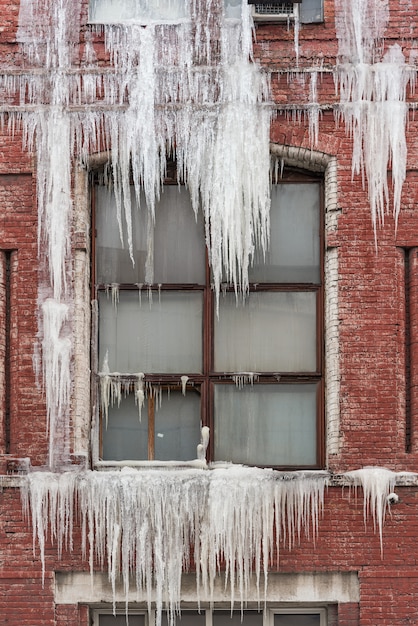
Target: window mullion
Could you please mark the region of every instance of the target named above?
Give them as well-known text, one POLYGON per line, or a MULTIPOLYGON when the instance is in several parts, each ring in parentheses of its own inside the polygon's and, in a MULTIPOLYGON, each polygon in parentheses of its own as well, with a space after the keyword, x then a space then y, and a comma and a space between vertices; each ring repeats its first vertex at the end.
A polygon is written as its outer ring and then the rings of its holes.
POLYGON ((148 399, 148 460, 155 460, 155 398, 151 392, 148 399))

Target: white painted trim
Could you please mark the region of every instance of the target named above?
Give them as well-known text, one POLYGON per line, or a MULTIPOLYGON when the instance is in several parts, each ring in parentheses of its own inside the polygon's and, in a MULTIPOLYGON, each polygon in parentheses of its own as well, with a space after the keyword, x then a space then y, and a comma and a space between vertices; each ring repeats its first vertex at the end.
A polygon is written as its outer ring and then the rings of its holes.
MULTIPOLYGON (((270 607, 285 603, 307 605, 318 603, 327 604, 336 603, 359 602, 360 597, 359 584, 357 572, 322 572, 282 573, 269 574, 266 598, 267 603, 270 607)), ((95 572, 91 575, 87 572, 57 572, 55 576, 55 604, 74 604, 81 603, 99 606, 113 603, 113 599, 122 606, 127 601, 135 604, 138 610, 141 604, 145 609, 147 600, 146 593, 139 594, 133 584, 127 598, 122 583, 117 584, 114 599, 112 586, 106 573, 95 572)), ((195 608, 197 604, 196 577, 192 574, 185 574, 183 578, 180 602, 186 608, 195 608)), ((215 580, 213 600, 221 608, 230 608, 230 589, 225 588, 225 581, 222 576, 215 580)), ((254 576, 248 590, 246 608, 256 608, 262 601, 254 576)), ((209 606, 210 598, 205 596, 202 589, 198 595, 202 607, 209 606)), ((263 588, 263 580, 258 587, 263 588)), ((151 599, 156 599, 153 593, 151 599)), ((239 609, 239 599, 236 604, 239 609)))
POLYGON ((325 413, 326 435, 326 463, 328 467, 330 456, 338 455, 341 445, 340 422, 340 368, 339 345, 338 266, 338 248, 326 246, 329 236, 336 231, 341 212, 338 203, 337 166, 337 158, 322 152, 300 147, 271 144, 270 148, 272 155, 281 160, 288 166, 300 167, 310 171, 323 172, 325 189, 325 245, 324 272, 325 360, 325 413))

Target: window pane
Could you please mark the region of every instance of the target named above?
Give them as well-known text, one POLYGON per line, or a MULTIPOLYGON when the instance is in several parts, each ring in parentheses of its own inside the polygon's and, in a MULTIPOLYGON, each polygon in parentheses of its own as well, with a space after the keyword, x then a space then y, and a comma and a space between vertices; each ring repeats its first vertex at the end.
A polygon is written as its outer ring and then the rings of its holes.
MULTIPOLYGON (((206 615, 204 610, 200 614, 196 611, 184 611, 182 610, 181 614, 176 617, 176 626, 205 626, 206 620, 206 615)), ((165 619, 165 624, 167 624, 169 620, 165 619)))
POLYGON ((107 427, 103 420, 102 437, 102 459, 119 461, 126 460, 146 460, 148 457, 148 431, 147 406, 143 407, 141 413, 141 421, 139 418, 139 410, 135 403, 133 394, 122 399, 120 406, 109 407, 108 412, 108 422, 107 427))
POLYGON ((184 0, 90 0, 89 9, 89 17, 91 21, 106 23, 108 22, 137 21, 149 21, 153 20, 162 21, 169 21, 187 17, 186 9, 184 0))
POLYGON ((158 284, 171 283, 205 284, 205 241, 203 217, 200 211, 196 218, 191 205, 189 191, 184 187, 173 185, 165 185, 156 212, 154 251, 154 282, 158 284))
POLYGON ((165 291, 153 294, 152 303, 149 299, 148 293, 145 289, 140 299, 137 291, 119 291, 119 302, 115 305, 109 295, 103 292, 99 293, 99 368, 103 368, 104 358, 108 355, 109 372, 134 373, 175 373, 199 373, 202 367, 202 314, 203 308, 201 292, 185 292, 165 291))
POLYGON ((289 372, 316 371, 316 292, 253 292, 243 301, 237 300, 234 293, 229 292, 220 298, 220 309, 219 318, 215 322, 215 370, 219 372, 240 372, 244 371, 259 372, 289 372))
POLYGON ((301 23, 305 24, 312 23, 318 23, 324 21, 323 0, 304 0, 300 6, 300 11, 299 15, 301 23))
MULTIPOLYGON (((99 626, 126 626, 126 614, 116 616, 110 615, 103 615, 103 614, 99 616, 99 626)), ((135 615, 129 614, 129 626, 145 626, 145 615, 135 615)))
POLYGON ((173 283, 204 284, 205 280, 205 249, 203 220, 201 214, 196 218, 192 209, 188 191, 183 186, 167 185, 163 188, 161 199, 156 208, 155 226, 151 229, 148 237, 148 213, 143 196, 139 209, 136 204, 134 191, 131 187, 132 223, 133 253, 135 265, 131 261, 128 249, 125 219, 122 216, 124 244, 121 242, 117 220, 115 196, 103 186, 96 186, 96 231, 97 284, 146 283, 150 276, 154 284, 173 283))
POLYGON ((159 460, 191 460, 197 458, 197 446, 200 442, 201 435, 200 428, 201 399, 197 389, 189 389, 184 396, 180 391, 170 391, 169 396, 163 394, 161 406, 156 406, 155 421, 155 458, 159 460))
MULTIPOLYGON (((191 460, 197 458, 197 446, 200 441, 200 396, 196 390, 188 390, 185 396, 180 392, 171 390, 170 393, 162 392, 161 405, 156 399, 154 403, 155 419, 155 459, 163 461, 174 460, 191 460)), ((134 396, 132 394, 122 398, 120 406, 109 407, 108 425, 103 424, 102 441, 102 460, 148 460, 148 431, 149 399, 145 400, 140 419, 138 407, 135 403, 134 396)))
POLYGON ((254 465, 316 465, 316 402, 317 384, 296 384, 270 385, 262 384, 248 385, 241 389, 233 385, 215 385, 215 460, 229 461, 254 465))
POLYGON ((320 283, 319 219, 320 215, 320 188, 319 184, 305 184, 285 184, 273 185, 271 195, 271 208, 270 217, 271 223, 270 246, 265 261, 259 253, 250 272, 250 282, 320 283))
POLYGON ((320 626, 320 614, 274 614, 274 626, 320 626))
POLYGON ((244 611, 242 615, 240 611, 234 611, 231 617, 231 611, 213 611, 213 626, 240 626, 243 624, 246 626, 263 626, 263 613, 254 611, 244 611))

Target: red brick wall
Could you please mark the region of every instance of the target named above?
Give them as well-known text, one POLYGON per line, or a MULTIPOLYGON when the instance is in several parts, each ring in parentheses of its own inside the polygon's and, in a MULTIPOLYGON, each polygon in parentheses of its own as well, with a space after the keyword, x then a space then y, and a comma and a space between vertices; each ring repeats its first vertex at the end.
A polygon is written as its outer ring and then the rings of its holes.
MULTIPOLYGON (((402 196, 402 210, 396 231, 391 214, 379 230, 376 249, 367 195, 359 176, 351 177, 352 143, 342 123, 336 125, 332 110, 325 111, 321 117, 319 144, 314 148, 338 158, 338 203, 342 211, 336 232, 329 238, 328 245, 338 248, 339 276, 341 453, 332 458, 330 469, 337 473, 369 465, 384 466, 396 471, 416 471, 418 459, 418 326, 417 253, 411 253, 410 312, 411 450, 406 453, 405 318, 405 281, 402 248, 418 248, 418 143, 418 121, 410 111, 408 130, 408 173, 402 196)), ((340 604, 330 622, 334 626, 398 626, 418 623, 417 518, 418 490, 412 487, 396 489, 402 499, 387 518, 384 530, 383 555, 371 520, 364 527, 362 497, 356 501, 345 488, 329 488, 316 542, 304 538, 290 551, 283 547, 278 560, 282 572, 359 571, 361 603, 340 604)), ((37 389, 32 363, 34 341, 37 331, 36 305, 37 293, 37 214, 33 158, 21 150, 21 135, 0 131, 0 250, 13 251, 10 284, 11 305, 10 328, 10 407, 9 440, 6 447, 5 424, 0 428, 0 472, 5 473, 9 457, 29 457, 34 467, 45 464, 47 456, 46 418, 42 392, 37 389)), ((31 523, 23 518, 19 489, 5 488, 0 494, 0 623, 9 626, 88 626, 88 607, 54 605, 54 571, 87 571, 88 565, 81 561, 79 541, 75 542, 75 552, 59 561, 53 544, 46 547, 46 571, 43 583, 38 546, 33 554, 31 523)), ((301 27, 299 67, 334 66, 337 49, 333 2, 325 0, 325 24, 301 27)), ((257 27, 256 57, 272 72, 295 66, 293 30, 285 25, 257 27)), ((407 56, 418 36, 418 1, 390 3, 391 19, 388 37, 400 42, 407 56)), ((0 63, 7 67, 21 64, 15 40, 19 2, 0 1, 0 63)), ((295 121, 280 113, 272 126, 271 141, 310 149, 308 120, 295 121)), ((272 84, 275 101, 280 105, 306 102, 310 84, 273 73, 272 84)), ((331 106, 337 101, 332 76, 326 73, 318 82, 318 101, 331 106)), ((408 94, 409 101, 416 101, 418 95, 408 94)))

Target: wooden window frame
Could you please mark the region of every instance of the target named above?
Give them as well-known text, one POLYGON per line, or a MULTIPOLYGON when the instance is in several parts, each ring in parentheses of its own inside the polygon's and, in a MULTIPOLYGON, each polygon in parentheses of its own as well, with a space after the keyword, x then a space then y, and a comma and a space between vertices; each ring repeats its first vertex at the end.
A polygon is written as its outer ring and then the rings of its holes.
MULTIPOLYGON (((327 626, 327 609, 324 607, 301 605, 303 606, 281 607, 276 605, 263 610, 247 607, 243 611, 244 614, 253 613, 261 614, 263 626, 274 626, 274 616, 278 614, 283 615, 308 615, 312 614, 319 615, 320 619, 320 626, 327 626)), ((199 613, 205 616, 205 626, 213 626, 213 616, 218 611, 226 612, 230 613, 230 607, 216 605, 212 608, 202 607, 199 613)), ((151 609, 148 613, 148 610, 129 609, 127 614, 131 616, 138 615, 144 616, 145 626, 155 626, 156 620, 155 610, 151 609)), ((101 608, 92 610, 92 626, 100 626, 100 615, 113 615, 113 609, 101 608)), ((116 616, 120 616, 121 621, 126 620, 126 611, 116 611, 116 616)), ((182 608, 182 614, 190 611, 196 614, 197 610, 190 607, 182 608)), ((233 612, 241 614, 241 610, 237 608, 233 612)), ((182 621, 179 621, 180 626, 182 621)))
MULTIPOLYGON (((294 469, 322 469, 325 465, 324 386, 324 180, 322 175, 294 168, 285 168, 276 184, 320 183, 319 231, 320 235, 320 283, 264 283, 250 284, 249 291, 261 293, 276 292, 315 292, 317 305, 316 317, 317 321, 316 338, 317 367, 315 372, 262 372, 253 384, 284 384, 317 383, 317 411, 316 428, 317 438, 316 463, 312 465, 263 465, 285 470, 294 469)), ((150 373, 146 372, 144 380, 156 390, 181 389, 180 380, 181 376, 187 376, 200 391, 201 397, 201 425, 209 427, 211 433, 214 433, 214 384, 235 385, 231 373, 215 372, 214 367, 214 335, 215 297, 206 249, 206 283, 201 285, 183 283, 154 285, 144 287, 155 295, 170 291, 197 291, 203 293, 203 362, 202 373, 190 372, 181 372, 173 374, 150 373)), ((92 192, 92 298, 97 300, 99 292, 109 288, 108 284, 96 284, 96 226, 95 213, 96 209, 94 188, 97 183, 97 174, 93 174, 91 182, 92 192)), ((155 439, 152 427, 148 432, 148 461, 155 460, 155 439)), ((210 461, 214 459, 214 436, 210 436, 206 459, 210 461)), ((118 286, 120 291, 139 290, 138 285, 123 283, 118 286)), ((175 169, 172 165, 169 169, 170 178, 164 184, 177 184, 175 169)), ((93 350, 93 363, 97 363, 98 348, 96 336, 96 346, 93 350)), ((125 381, 134 387, 135 377, 124 376, 125 381)), ((149 415, 152 423, 155 415, 151 405, 149 415)), ((98 373, 94 372, 96 390, 98 387, 98 373)), ((233 291, 233 286, 226 286, 227 291, 233 291)), ((100 433, 100 449, 102 444, 102 438, 100 433)))

